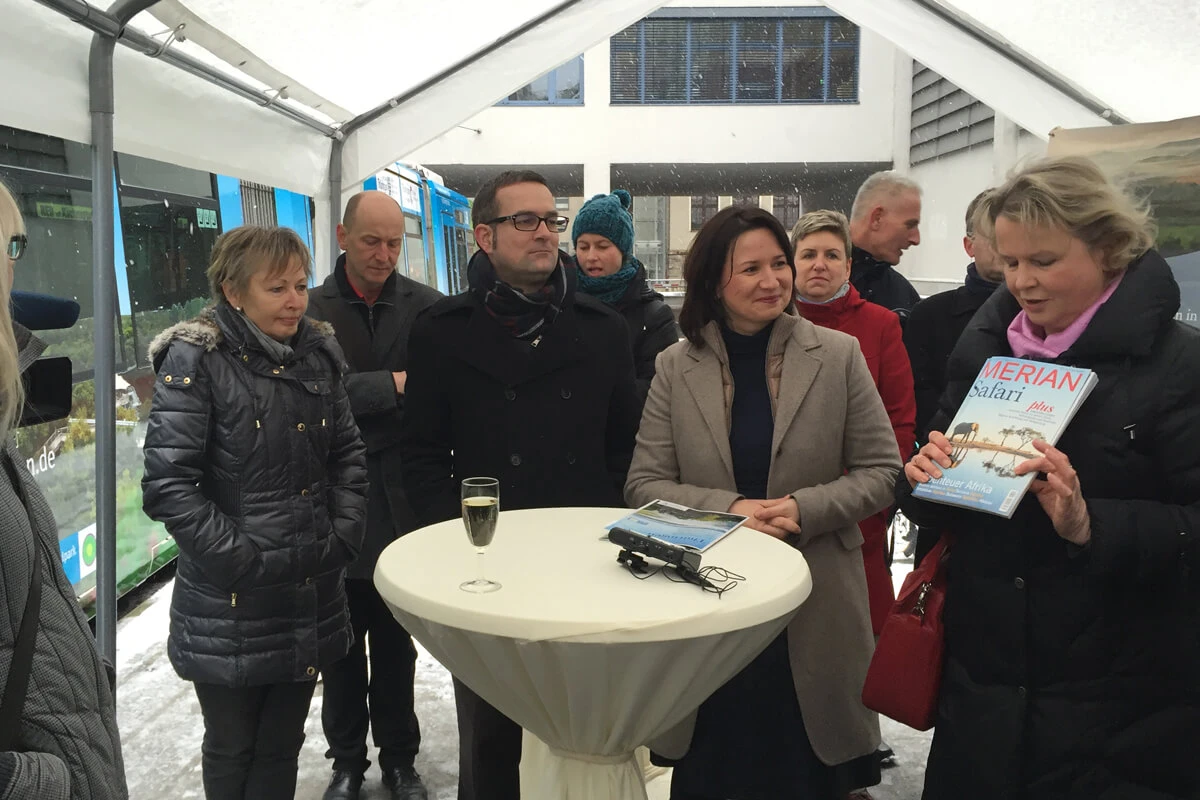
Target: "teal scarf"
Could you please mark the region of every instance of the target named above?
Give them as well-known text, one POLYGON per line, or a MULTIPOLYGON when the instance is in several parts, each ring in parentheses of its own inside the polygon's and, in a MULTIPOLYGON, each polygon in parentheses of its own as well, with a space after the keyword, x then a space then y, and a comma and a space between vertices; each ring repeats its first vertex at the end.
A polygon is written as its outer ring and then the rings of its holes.
POLYGON ((630 283, 637 273, 640 265, 636 259, 631 259, 622 268, 613 274, 596 277, 589 276, 576 264, 578 275, 578 289, 583 292, 600 300, 610 305, 616 303, 628 289, 630 283))

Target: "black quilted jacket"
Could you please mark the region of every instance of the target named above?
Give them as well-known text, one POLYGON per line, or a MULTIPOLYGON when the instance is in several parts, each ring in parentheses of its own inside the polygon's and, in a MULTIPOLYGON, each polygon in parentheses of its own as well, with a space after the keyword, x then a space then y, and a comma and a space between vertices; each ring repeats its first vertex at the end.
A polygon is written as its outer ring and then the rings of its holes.
MULTIPOLYGON (((1200 619, 1197 608, 1200 526, 1200 333, 1174 320, 1181 296, 1167 263, 1152 250, 1129 267, 1121 283, 1078 339, 1056 362, 1093 369, 1100 380, 1058 442, 1077 472, 1091 521, 1092 541, 1082 550, 1059 538, 1032 492, 1023 498, 1011 520, 913 499, 901 474, 902 511, 916 522, 953 533, 944 616, 946 657, 936 729, 926 770, 924 800, 1158 800, 1200 798, 1200 776, 1194 763, 1200 747, 1200 619)), ((943 431, 989 355, 1011 355, 1005 332, 1020 306, 1003 286, 986 302, 967 327, 950 359, 948 388, 931 428, 943 431)))
POLYGON ((144 511, 164 523, 179 545, 180 555, 172 605, 168 654, 183 679, 238 687, 316 678, 317 671, 347 653, 352 637, 343 585, 344 569, 359 551, 364 531, 367 484, 364 447, 352 416, 342 378, 345 361, 328 325, 305 318, 293 343, 294 357, 282 364, 270 358, 235 311, 224 303, 162 333, 149 348, 158 374, 145 444, 144 511))

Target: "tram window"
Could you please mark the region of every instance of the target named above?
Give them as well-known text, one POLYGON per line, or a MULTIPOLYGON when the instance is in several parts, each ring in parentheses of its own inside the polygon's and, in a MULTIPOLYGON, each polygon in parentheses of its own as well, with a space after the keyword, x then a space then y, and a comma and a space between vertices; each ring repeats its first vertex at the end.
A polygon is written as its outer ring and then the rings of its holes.
MULTIPOLYGON (((14 270, 14 290, 47 294, 75 300, 81 307, 79 322, 70 329, 38 331, 38 336, 48 344, 47 356, 69 356, 75 374, 91 372, 94 363, 93 324, 94 314, 92 256, 92 192, 85 188, 73 188, 66 184, 75 182, 65 178, 63 185, 26 181, 16 174, 0 171, 0 176, 13 192, 26 223, 29 246, 14 270)), ((118 362, 122 361, 118 342, 118 362)))
POLYGON ((436 281, 430 282, 427 273, 427 267, 422 232, 422 223, 420 218, 405 214, 405 236, 407 248, 407 271, 408 277, 419 282, 436 287, 436 281))
POLYGON ((117 167, 122 186, 143 187, 155 190, 211 199, 214 195, 212 174, 152 159, 124 154, 117 154, 117 167))
POLYGON ((206 272, 211 251, 218 234, 215 210, 202 203, 149 199, 124 195, 121 199, 127 277, 133 314, 131 334, 138 364, 147 365, 147 348, 154 336, 171 325, 194 316, 211 300, 206 272))
POLYGON ((467 274, 467 267, 470 256, 468 245, 468 235, 466 231, 458 227, 455 231, 455 249, 456 255, 458 283, 457 291, 466 291, 468 287, 467 274))
POLYGON ((78 142, 0 125, 0 165, 26 168, 50 173, 88 178, 91 174, 91 155, 89 146, 78 142))

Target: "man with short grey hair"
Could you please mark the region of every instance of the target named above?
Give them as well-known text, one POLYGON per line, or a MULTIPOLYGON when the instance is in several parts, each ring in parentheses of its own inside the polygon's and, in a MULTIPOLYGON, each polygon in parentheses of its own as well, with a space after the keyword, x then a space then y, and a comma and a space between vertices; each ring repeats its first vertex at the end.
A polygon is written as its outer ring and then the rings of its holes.
POLYGON ((912 307, 920 300, 920 296, 905 277, 895 269, 905 249, 920 244, 921 189, 915 182, 895 172, 885 171, 873 174, 866 179, 855 196, 850 218, 850 230, 853 244, 850 281, 864 299, 895 311, 900 317, 903 326, 912 307))

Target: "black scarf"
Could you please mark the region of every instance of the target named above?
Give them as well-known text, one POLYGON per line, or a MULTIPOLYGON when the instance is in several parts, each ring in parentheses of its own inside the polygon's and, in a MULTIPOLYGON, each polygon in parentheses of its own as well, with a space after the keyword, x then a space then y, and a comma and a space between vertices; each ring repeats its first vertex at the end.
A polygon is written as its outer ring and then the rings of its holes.
POLYGON ((974 294, 990 296, 1000 284, 996 282, 987 281, 979 275, 976 265, 973 261, 967 268, 967 275, 965 281, 965 286, 969 293, 974 294))
POLYGON ((565 305, 568 293, 568 280, 562 256, 544 286, 532 294, 528 294, 499 279, 491 262, 482 250, 476 253, 468 267, 469 288, 480 300, 486 311, 517 339, 533 339, 560 314, 565 305))

